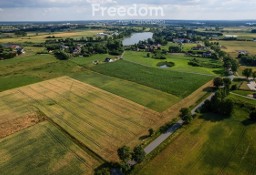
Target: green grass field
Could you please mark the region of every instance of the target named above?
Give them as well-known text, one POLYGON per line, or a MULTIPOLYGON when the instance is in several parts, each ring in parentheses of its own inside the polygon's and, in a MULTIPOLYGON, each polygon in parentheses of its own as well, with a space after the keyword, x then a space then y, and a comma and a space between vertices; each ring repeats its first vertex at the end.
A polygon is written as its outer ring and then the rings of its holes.
POLYGON ((176 72, 174 71, 165 70, 157 68, 153 68, 147 67, 126 61, 118 61, 113 63, 107 64, 101 64, 93 67, 92 70, 99 72, 106 75, 112 76, 131 81, 153 88, 166 92, 179 97, 186 97, 198 88, 204 84, 212 79, 212 77, 193 74, 176 72))
POLYGON ((184 129, 181 133, 174 137, 172 142, 160 153, 154 158, 143 166, 142 165, 137 168, 134 174, 139 175, 167 175, 171 174, 175 175, 182 174, 195 174, 199 175, 208 174, 234 174, 239 175, 250 174, 252 175, 256 173, 255 159, 256 155, 256 142, 254 138, 254 134, 256 131, 256 124, 251 124, 247 122, 249 114, 247 110, 237 106, 231 118, 224 118, 220 116, 212 114, 207 114, 197 119, 189 126, 184 129))
POLYGON ((0 156, 1 154, 0 165, 1 175, 19 175, 23 174, 30 175, 40 174, 41 175, 45 174, 66 175, 76 175, 93 174, 93 169, 97 167, 100 163, 95 160, 89 155, 76 145, 64 134, 54 126, 48 122, 44 122, 32 127, 24 130, 20 132, 0 140, 0 156))
MULTIPOLYGON (((186 43, 182 45, 182 49, 183 51, 187 51, 192 50, 190 49, 194 47, 198 45, 194 43, 186 43)), ((167 50, 168 51, 170 46, 179 46, 179 44, 170 42, 168 42, 168 44, 164 46, 160 47, 163 49, 167 50)))
MULTIPOLYGON (((124 56, 124 60, 125 60, 139 64, 146 66, 155 67, 157 67, 157 63, 161 62, 162 61, 166 61, 175 63, 175 67, 168 68, 168 70, 197 73, 202 74, 211 75, 215 76, 222 73, 222 68, 214 68, 198 67, 194 67, 188 64, 189 61, 195 57, 192 57, 186 56, 183 54, 168 54, 166 60, 159 60, 147 57, 147 53, 145 52, 141 52, 127 51, 124 56)), ((197 58, 197 60, 202 61, 206 63, 213 64, 220 66, 222 66, 221 62, 206 58, 197 58)))

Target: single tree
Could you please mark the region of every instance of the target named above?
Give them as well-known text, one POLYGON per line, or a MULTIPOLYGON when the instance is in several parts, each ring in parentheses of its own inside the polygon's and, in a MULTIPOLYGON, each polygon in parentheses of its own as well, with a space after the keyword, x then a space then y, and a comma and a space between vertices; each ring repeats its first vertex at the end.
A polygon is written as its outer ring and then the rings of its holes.
POLYGON ((154 130, 151 128, 148 130, 150 138, 154 133, 154 130))
POLYGON ((136 146, 133 151, 133 156, 132 157, 136 162, 141 163, 144 159, 146 155, 146 154, 143 148, 141 147, 143 146, 136 146))
POLYGON ((118 155, 120 159, 121 160, 125 162, 128 162, 130 160, 131 156, 131 151, 129 147, 125 146, 123 146, 123 147, 118 149, 118 155))
POLYGON ((234 106, 234 102, 230 99, 226 99, 221 103, 220 107, 220 111, 219 112, 224 115, 229 116, 230 116, 233 110, 234 106))
POLYGON ((225 87, 229 89, 231 85, 232 82, 231 82, 230 78, 224 78, 223 81, 225 87))
POLYGON ((249 79, 249 78, 252 74, 252 69, 246 68, 248 69, 243 70, 242 74, 248 79, 249 79))
POLYGON ((214 79, 214 85, 217 89, 218 88, 224 85, 223 79, 220 77, 218 77, 214 79))
POLYGON ((180 111, 180 116, 182 120, 184 120, 185 123, 191 123, 191 122, 193 118, 190 110, 188 109, 190 108, 182 108, 180 111))

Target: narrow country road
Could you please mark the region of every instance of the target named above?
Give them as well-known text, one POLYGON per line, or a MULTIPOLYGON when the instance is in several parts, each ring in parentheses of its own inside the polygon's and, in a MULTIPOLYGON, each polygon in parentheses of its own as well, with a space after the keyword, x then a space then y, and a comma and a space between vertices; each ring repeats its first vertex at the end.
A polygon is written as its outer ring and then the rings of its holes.
POLYGON ((251 97, 249 97, 241 95, 231 92, 229 93, 232 94, 236 96, 237 96, 248 99, 252 100, 256 100, 255 98, 251 97))
MULTIPOLYGON (((170 136, 176 131, 180 128, 181 128, 184 123, 184 121, 183 120, 179 120, 179 121, 170 127, 166 132, 162 134, 152 142, 146 147, 144 149, 145 153, 148 154, 152 152, 154 150, 170 136)), ((213 93, 209 96, 199 104, 191 111, 192 115, 196 114, 196 110, 202 106, 206 100, 211 100, 212 98, 215 94, 216 93, 213 93)))
POLYGON ((156 139, 147 146, 144 150, 146 154, 149 154, 150 153, 155 149, 170 136, 183 125, 184 121, 183 123, 183 120, 179 120, 178 122, 171 127, 163 134, 162 134, 156 139))

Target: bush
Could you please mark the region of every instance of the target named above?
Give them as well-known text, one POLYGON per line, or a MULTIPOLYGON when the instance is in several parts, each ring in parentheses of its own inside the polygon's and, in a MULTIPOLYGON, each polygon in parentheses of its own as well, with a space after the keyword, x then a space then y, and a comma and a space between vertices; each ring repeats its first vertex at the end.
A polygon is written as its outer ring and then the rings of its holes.
POLYGON ((237 85, 236 84, 231 86, 231 90, 233 91, 238 89, 237 85))
POLYGON ((97 170, 96 170, 94 174, 97 175, 110 175, 111 173, 110 174, 110 169, 108 168, 102 168, 97 170))
POLYGON ((69 55, 66 53, 62 51, 55 51, 54 54, 57 59, 62 60, 68 60, 69 59, 69 55))
POLYGON ((132 154, 133 160, 134 160, 139 163, 141 163, 144 159, 146 155, 146 154, 143 148, 141 147, 143 146, 136 146, 133 151, 133 156, 132 154))
POLYGON ((252 121, 256 121, 256 111, 254 111, 250 113, 250 116, 249 116, 252 121))

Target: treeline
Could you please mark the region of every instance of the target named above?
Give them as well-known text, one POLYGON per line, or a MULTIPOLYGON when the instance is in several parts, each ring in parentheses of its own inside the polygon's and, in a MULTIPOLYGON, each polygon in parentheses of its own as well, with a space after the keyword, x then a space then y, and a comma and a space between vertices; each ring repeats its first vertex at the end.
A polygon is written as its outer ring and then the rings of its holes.
POLYGON ((12 50, 11 48, 4 48, 1 44, 0 46, 0 59, 10 59, 15 57, 17 53, 17 52, 12 50))
POLYGON ((87 37, 89 38, 82 38, 78 40, 70 39, 72 38, 57 40, 48 40, 45 42, 45 46, 48 51, 54 51, 52 52, 60 51, 74 56, 78 56, 80 55, 86 57, 90 56, 94 54, 104 54, 108 53, 112 55, 121 55, 123 52, 123 46, 121 40, 109 38, 106 41, 102 42, 94 41, 96 40, 91 37, 87 37))
POLYGON ((256 29, 254 29, 250 31, 252 32, 250 33, 256 33, 256 29))
POLYGON ((219 89, 217 91, 211 100, 206 100, 201 110, 201 112, 205 113, 208 112, 212 112, 227 116, 230 116, 233 110, 234 106, 234 102, 226 97, 230 94, 229 93, 231 84, 231 80, 229 78, 225 78, 223 79, 219 77, 218 77, 214 79, 214 86, 219 89))
POLYGON ((238 57, 240 57, 240 62, 245 65, 250 66, 256 66, 256 56, 246 55, 242 55, 238 57))

